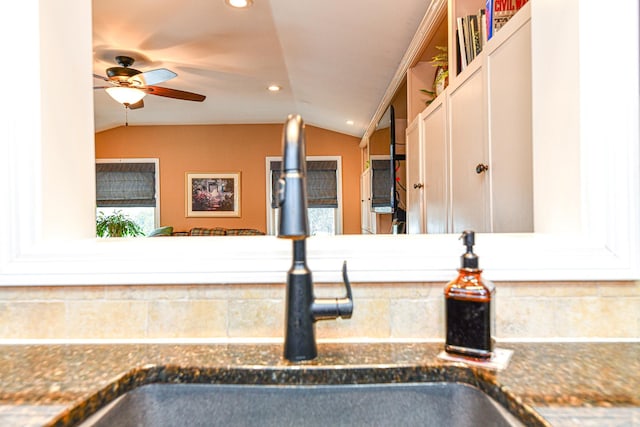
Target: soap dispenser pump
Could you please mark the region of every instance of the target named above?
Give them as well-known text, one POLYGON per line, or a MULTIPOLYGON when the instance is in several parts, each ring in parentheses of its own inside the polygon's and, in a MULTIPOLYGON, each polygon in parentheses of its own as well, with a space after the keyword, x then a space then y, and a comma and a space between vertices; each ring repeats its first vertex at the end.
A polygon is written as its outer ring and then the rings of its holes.
POLYGON ((445 352, 476 358, 487 359, 492 356, 494 343, 494 305, 495 287, 492 282, 483 279, 481 275, 482 271, 479 267, 478 257, 473 251, 475 240, 475 231, 464 231, 460 238, 467 250, 461 257, 461 265, 457 278, 447 284, 444 291, 445 299, 446 335, 445 352))

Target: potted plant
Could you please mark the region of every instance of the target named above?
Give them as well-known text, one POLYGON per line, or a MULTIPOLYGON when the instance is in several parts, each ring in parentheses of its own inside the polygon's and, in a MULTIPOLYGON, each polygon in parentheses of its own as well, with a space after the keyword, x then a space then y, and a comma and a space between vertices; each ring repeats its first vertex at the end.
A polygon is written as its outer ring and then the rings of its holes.
POLYGON ((109 237, 142 236, 145 234, 142 228, 120 210, 119 210, 109 215, 105 215, 104 212, 100 211, 97 218, 97 236, 102 237, 109 237))
POLYGON ((449 74, 448 65, 448 50, 446 46, 435 46, 440 51, 433 56, 430 62, 436 69, 432 90, 422 89, 420 91, 430 96, 431 98, 425 101, 427 106, 447 87, 449 74))

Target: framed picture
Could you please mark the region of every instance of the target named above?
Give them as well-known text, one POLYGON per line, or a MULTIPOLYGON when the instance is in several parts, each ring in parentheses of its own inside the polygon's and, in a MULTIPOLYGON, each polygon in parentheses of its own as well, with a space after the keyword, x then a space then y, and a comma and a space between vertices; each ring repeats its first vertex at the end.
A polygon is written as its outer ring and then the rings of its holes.
POLYGON ((217 173, 186 173, 186 217, 240 217, 240 173, 217 173))

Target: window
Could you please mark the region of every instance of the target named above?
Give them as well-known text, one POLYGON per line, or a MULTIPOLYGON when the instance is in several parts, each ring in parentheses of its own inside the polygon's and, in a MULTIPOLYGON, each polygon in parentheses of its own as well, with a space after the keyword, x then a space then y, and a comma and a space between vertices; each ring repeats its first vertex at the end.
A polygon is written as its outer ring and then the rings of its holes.
POLYGON ((103 212, 106 216, 118 210, 127 215, 148 234, 159 226, 159 198, 158 159, 98 159, 96 163, 96 214, 103 212))
POLYGON ((391 173, 391 161, 389 156, 375 156, 370 156, 371 162, 371 171, 372 175, 371 182, 371 210, 378 213, 392 213, 392 202, 391 191, 394 191, 391 173))
MULTIPOLYGON (((341 166, 341 156, 307 156, 307 193, 309 226, 311 235, 333 235, 342 233, 341 166)), ((276 204, 275 195, 281 168, 281 157, 267 157, 267 198, 268 202, 267 211, 267 226, 268 234, 276 235, 279 214, 279 209, 276 204)))

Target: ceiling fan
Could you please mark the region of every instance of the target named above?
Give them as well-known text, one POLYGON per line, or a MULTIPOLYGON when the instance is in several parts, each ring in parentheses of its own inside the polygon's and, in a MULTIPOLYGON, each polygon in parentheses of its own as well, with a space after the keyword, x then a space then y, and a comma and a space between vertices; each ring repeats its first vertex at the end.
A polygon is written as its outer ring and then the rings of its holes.
POLYGON ((94 89, 106 89, 107 93, 117 101, 124 105, 128 109, 136 109, 144 107, 142 98, 147 94, 177 99, 200 102, 204 101, 206 96, 190 92, 156 86, 154 85, 170 80, 178 75, 174 72, 164 68, 156 69, 144 72, 131 68, 134 62, 133 58, 126 56, 116 56, 115 59, 119 66, 107 68, 106 71, 107 77, 94 74, 94 78, 100 79, 110 83, 110 86, 95 86, 94 89))

